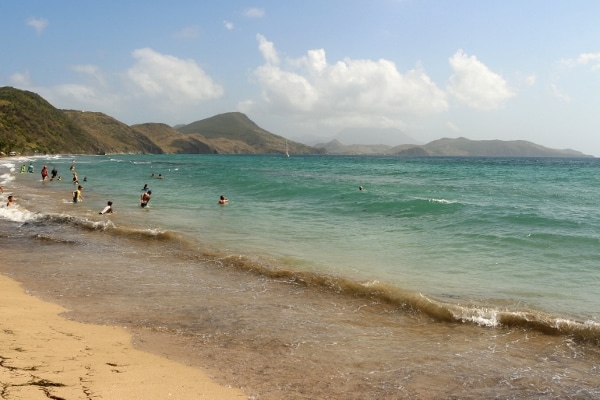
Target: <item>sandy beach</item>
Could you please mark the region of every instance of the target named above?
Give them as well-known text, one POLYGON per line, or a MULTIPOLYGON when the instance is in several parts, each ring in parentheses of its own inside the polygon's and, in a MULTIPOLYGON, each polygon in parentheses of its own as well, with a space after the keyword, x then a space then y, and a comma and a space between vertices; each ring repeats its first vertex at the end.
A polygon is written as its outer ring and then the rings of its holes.
POLYGON ((68 320, 59 315, 67 310, 59 306, 42 301, 25 293, 16 281, 0 275, 0 375, 0 398, 5 399, 138 399, 205 399, 218 400, 243 399, 248 398, 240 390, 224 387, 215 383, 199 369, 186 366, 133 348, 130 334, 124 329, 117 327, 88 325, 68 320))
MULTIPOLYGON (((185 155, 77 157, 77 169, 88 178, 82 203, 73 204, 71 181, 42 183, 37 175, 0 172, 0 181, 5 187, 0 199, 15 195, 13 207, 0 203, 0 399, 161 399, 360 400, 525 399, 556 398, 599 399, 600 350, 597 331, 597 291, 583 290, 597 281, 596 224, 566 247, 556 238, 530 239, 526 230, 551 231, 556 225, 580 234, 576 218, 552 219, 531 216, 519 235, 468 236, 483 220, 504 232, 511 230, 518 217, 490 223, 484 208, 422 200, 386 201, 395 195, 395 184, 382 183, 384 197, 363 203, 364 193, 339 197, 335 208, 320 197, 338 196, 345 188, 329 191, 333 169, 336 177, 352 170, 341 157, 306 161, 319 171, 289 184, 286 177, 296 176, 295 166, 278 167, 279 161, 266 157, 197 158, 185 155), (173 171, 165 179, 150 181, 154 198, 150 207, 140 208, 139 193, 147 179, 149 166, 173 171), (561 315, 525 307, 523 296, 558 309, 572 303, 572 315, 590 315, 569 325, 561 315), (493 294, 498 287, 513 288, 515 297, 480 298, 481 286, 493 294), (567 288, 547 298, 543 294, 559 280, 567 288), (116 214, 98 215, 109 199, 115 202, 116 214), (358 268, 372 268, 373 279, 359 279, 358 268), (259 200, 267 189, 279 200, 262 204, 259 200), (221 192, 232 199, 225 208, 216 203, 221 192), (479 253, 479 246, 494 250, 490 260, 479 253), (388 224, 393 208, 406 211, 388 224), (219 189, 224 181, 237 182, 231 190, 219 189), (499 261, 466 267, 477 259, 499 261), (549 249, 557 249, 557 262, 549 260, 549 249), (414 291, 424 284, 434 295, 414 291), (475 241, 475 247, 466 244, 466 237, 475 241), (245 191, 256 191, 242 201, 245 191), (332 231, 340 241, 327 238, 332 231), (441 220, 452 222, 442 229, 441 220), (274 174, 284 177, 272 183, 274 174), (361 212, 373 206, 373 214, 361 212), (463 234, 453 237, 455 228, 463 234)), ((427 171, 416 186, 427 186, 438 166, 454 177, 455 161, 417 163, 427 171)), ((369 157, 351 177, 359 178, 375 164, 395 176, 401 171, 369 157)), ((478 166, 461 162, 465 185, 477 174, 478 166)), ((69 158, 48 159, 61 170, 67 170, 73 161, 69 158)), ((492 170, 507 175, 514 167, 493 162, 492 170)), ((491 214, 505 215, 506 207, 495 204, 491 214)), ((528 176, 529 164, 520 169, 522 178, 528 176)), ((539 202, 553 192, 546 191, 532 202, 539 202)), ((477 177, 476 184, 486 187, 485 179, 477 177)))

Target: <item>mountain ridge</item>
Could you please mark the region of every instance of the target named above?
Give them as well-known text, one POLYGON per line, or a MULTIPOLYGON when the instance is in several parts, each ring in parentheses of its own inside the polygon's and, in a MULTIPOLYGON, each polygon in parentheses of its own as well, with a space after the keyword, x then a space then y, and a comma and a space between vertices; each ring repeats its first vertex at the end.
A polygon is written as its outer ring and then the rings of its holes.
POLYGON ((403 156, 521 156, 552 157, 592 157, 574 150, 559 150, 551 149, 526 141, 476 141, 464 138, 452 139, 444 138, 425 144, 404 144, 394 147, 386 145, 344 145, 338 140, 314 146, 309 146, 272 133, 260 127, 241 112, 229 112, 174 127, 161 123, 144 123, 130 126, 110 116, 100 112, 57 109, 36 93, 8 87, 0 87, 0 155, 12 153, 27 154, 50 154, 169 153, 192 154, 284 154, 287 149, 292 154, 383 154, 403 156))
POLYGON ((563 157, 586 158, 594 157, 572 149, 552 149, 524 140, 503 141, 499 140, 473 140, 462 137, 458 138, 446 138, 438 139, 423 145, 403 144, 398 146, 380 145, 344 145, 339 140, 335 139, 327 143, 316 144, 315 147, 326 149, 328 154, 351 155, 367 154, 378 155, 419 156, 444 156, 481 157, 563 157))

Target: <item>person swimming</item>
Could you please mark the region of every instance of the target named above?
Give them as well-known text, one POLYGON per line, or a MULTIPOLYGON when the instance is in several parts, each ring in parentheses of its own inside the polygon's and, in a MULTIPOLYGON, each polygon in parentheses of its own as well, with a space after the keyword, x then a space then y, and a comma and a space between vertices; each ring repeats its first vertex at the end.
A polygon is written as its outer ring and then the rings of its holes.
POLYGON ((219 204, 227 204, 228 202, 228 200, 225 196, 221 195, 219 200, 219 204))

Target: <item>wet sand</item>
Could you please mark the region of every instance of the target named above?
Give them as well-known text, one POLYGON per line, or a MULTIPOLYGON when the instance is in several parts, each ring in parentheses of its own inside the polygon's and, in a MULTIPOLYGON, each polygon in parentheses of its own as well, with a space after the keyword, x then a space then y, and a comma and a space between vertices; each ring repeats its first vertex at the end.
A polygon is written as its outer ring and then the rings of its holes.
POLYGON ((15 281, 0 275, 0 308, 2 317, 0 321, 0 391, 2 399, 138 399, 207 399, 216 400, 247 399, 241 390, 221 386, 213 382, 203 371, 151 354, 133 348, 130 334, 124 329, 118 327, 89 325, 64 319, 59 314, 67 310, 59 306, 44 302, 25 293, 15 281))
MULTIPOLYGON (((315 274, 289 274, 282 268, 266 270, 248 257, 215 251, 198 240, 189 240, 176 232, 147 229, 157 214, 131 221, 136 214, 119 210, 116 215, 98 217, 97 207, 89 208, 93 193, 75 207, 59 192, 38 184, 14 188, 19 206, 39 216, 24 223, 0 221, 0 235, 3 251, 0 272, 20 282, 34 296, 56 304, 53 315, 69 309, 68 318, 94 325, 126 327, 129 337, 107 346, 114 350, 122 342, 159 357, 134 363, 127 357, 120 361, 103 350, 81 367, 67 367, 82 372, 67 383, 50 374, 67 370, 66 363, 91 352, 99 345, 84 345, 76 338, 69 355, 21 368, 30 375, 24 381, 46 399, 48 389, 54 398, 205 398, 220 399, 216 395, 178 394, 173 389, 202 382, 201 375, 186 376, 174 371, 175 378, 143 372, 122 386, 143 387, 139 382, 166 382, 166 393, 104 394, 125 374, 143 367, 171 370, 169 359, 198 369, 220 384, 241 388, 247 398, 266 400, 359 399, 414 399, 423 400, 501 398, 522 399, 557 398, 598 399, 600 348, 594 343, 580 342, 563 335, 546 335, 535 329, 509 326, 488 327, 436 318, 405 305, 345 287, 343 281, 327 279, 318 285, 306 281, 315 274), (89 379, 106 375, 111 379, 93 387, 93 395, 87 396, 89 379), (77 386, 81 397, 59 393, 68 386, 52 386, 52 382, 77 386), (41 374, 44 365, 49 365, 48 376, 41 374)), ((43 338, 38 346, 49 354, 61 341, 43 338)), ((19 355, 26 352, 0 354, 0 363, 7 365, 19 355)), ((52 329, 62 341, 68 335, 84 337, 63 328, 52 329)), ((0 349, 27 349, 19 339, 12 344, 0 344, 0 349)), ((15 331, 16 323, 2 322, 0 333, 15 331)), ((103 340, 118 335, 109 328, 98 336, 103 340)), ((49 323, 35 323, 35 334, 49 323)), ((9 398, 36 399, 28 394, 9 398)), ((5 393, 18 389, 12 383, 5 393)), ((0 308, 9 303, 0 297, 0 308)), ((13 382, 1 376, 0 382, 13 382)))

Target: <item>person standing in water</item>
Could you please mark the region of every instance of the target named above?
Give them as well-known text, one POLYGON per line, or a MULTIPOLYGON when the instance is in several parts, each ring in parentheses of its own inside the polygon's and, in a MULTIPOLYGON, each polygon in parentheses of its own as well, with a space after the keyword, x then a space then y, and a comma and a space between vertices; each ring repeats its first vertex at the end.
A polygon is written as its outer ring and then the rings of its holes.
POLYGON ((142 193, 140 200, 141 200, 141 207, 143 208, 147 207, 149 200, 150 202, 152 192, 153 191, 149 190, 146 192, 142 193))
POLYGON ((82 194, 83 186, 79 185, 77 189, 78 190, 73 191, 73 202, 75 203, 80 202, 84 199, 83 198, 82 194))
POLYGON ((41 171, 42 180, 44 183, 47 179, 48 175, 48 169, 46 165, 44 165, 41 171))
POLYGON ((53 181, 57 176, 58 172, 55 166, 53 166, 53 168, 51 172, 51 176, 50 181, 53 181))

